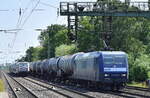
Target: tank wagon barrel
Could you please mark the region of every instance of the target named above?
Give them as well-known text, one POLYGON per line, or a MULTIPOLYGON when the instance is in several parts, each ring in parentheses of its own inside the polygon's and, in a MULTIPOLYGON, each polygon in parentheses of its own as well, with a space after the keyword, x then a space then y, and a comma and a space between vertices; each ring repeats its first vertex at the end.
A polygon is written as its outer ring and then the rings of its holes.
POLYGON ((59 75, 65 77, 74 75, 73 74, 73 70, 74 72, 73 67, 74 69, 73 62, 74 56, 65 56, 61 57, 58 63, 58 65, 60 72, 59 70, 59 75))

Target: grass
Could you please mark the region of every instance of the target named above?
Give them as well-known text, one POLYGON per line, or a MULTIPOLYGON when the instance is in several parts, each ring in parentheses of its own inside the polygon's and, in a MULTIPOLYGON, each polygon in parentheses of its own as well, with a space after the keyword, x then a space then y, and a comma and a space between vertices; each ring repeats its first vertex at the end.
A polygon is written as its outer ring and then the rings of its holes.
POLYGON ((134 82, 126 84, 129 86, 140 87, 144 88, 148 88, 148 87, 145 82, 137 83, 139 82, 134 82))
POLYGON ((149 70, 148 74, 149 80, 150 78, 150 72, 149 70))
POLYGON ((4 91, 4 83, 0 78, 0 92, 4 91))

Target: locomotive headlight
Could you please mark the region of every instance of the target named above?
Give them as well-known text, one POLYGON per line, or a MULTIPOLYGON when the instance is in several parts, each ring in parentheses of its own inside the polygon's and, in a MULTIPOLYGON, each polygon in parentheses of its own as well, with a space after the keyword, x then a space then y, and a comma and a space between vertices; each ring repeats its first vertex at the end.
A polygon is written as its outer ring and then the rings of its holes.
POLYGON ((109 74, 104 74, 105 77, 109 76, 109 74))
POLYGON ((126 76, 126 74, 122 74, 122 76, 126 76))

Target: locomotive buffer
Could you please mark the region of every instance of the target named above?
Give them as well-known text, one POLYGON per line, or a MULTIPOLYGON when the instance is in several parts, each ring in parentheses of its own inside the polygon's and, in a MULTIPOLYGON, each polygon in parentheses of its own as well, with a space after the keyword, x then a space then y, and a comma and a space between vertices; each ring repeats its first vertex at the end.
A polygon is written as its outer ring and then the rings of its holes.
POLYGON ((112 28, 112 17, 116 16, 123 17, 143 17, 148 18, 150 17, 150 13, 149 9, 150 7, 150 3, 148 2, 129 2, 129 0, 126 0, 126 2, 116 2, 114 3, 108 0, 108 1, 89 2, 60 2, 60 15, 69 17, 68 18, 68 32, 67 34, 70 40, 74 40, 77 41, 78 23, 78 17, 81 16, 102 16, 103 25, 102 27, 102 31, 100 32, 102 36, 103 42, 104 40, 105 50, 110 50, 110 45, 111 35, 113 31, 112 28))

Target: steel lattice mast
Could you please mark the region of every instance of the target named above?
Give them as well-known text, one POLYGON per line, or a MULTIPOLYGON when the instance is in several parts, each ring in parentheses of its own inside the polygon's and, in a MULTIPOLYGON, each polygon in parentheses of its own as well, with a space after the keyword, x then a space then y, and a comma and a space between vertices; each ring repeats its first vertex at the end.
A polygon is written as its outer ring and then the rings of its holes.
POLYGON ((102 39, 103 39, 106 46, 106 48, 108 48, 109 49, 111 37, 112 31, 112 17, 118 16, 121 17, 142 17, 149 18, 150 16, 150 3, 148 2, 130 2, 130 0, 125 0, 125 2, 116 2, 114 3, 109 0, 107 1, 101 1, 103 0, 96 2, 60 2, 60 15, 64 16, 68 16, 68 37, 72 40, 73 40, 77 41, 78 23, 78 17, 81 16, 102 16, 103 26, 101 34, 102 34, 102 39))

